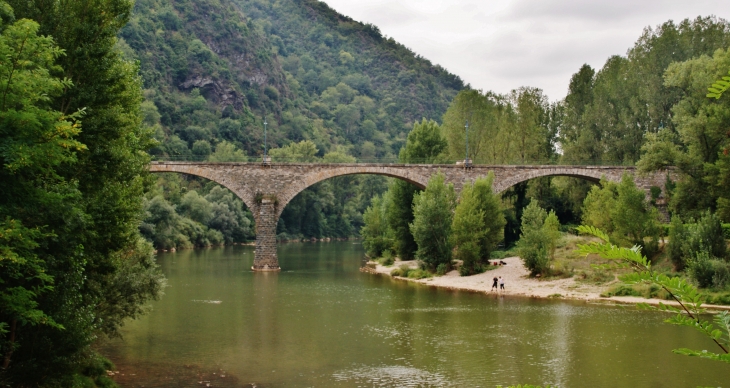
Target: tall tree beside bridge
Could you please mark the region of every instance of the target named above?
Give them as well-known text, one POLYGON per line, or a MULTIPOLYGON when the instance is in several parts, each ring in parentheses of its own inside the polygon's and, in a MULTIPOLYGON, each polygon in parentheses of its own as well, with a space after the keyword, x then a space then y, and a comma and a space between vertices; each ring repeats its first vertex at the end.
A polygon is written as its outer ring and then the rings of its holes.
MULTIPOLYGON (((413 197, 420 190, 412 184, 401 180, 395 180, 389 188, 390 201, 387 216, 389 227, 393 230, 395 250, 398 256, 403 260, 413 259, 418 246, 415 241, 409 224, 413 222, 413 197)), ((405 147, 400 151, 399 160, 403 163, 415 163, 424 164, 433 163, 446 148, 446 141, 441 135, 439 125, 432 120, 424 119, 420 122, 415 123, 412 130, 408 135, 405 147)))
MULTIPOLYGON (((64 180, 69 188, 55 192, 53 198, 63 201, 63 206, 42 212, 50 204, 26 195, 20 198, 29 201, 23 208, 33 210, 28 227, 45 226, 44 232, 54 235, 30 250, 43 262, 45 275, 53 278, 53 289, 37 297, 37 308, 64 329, 44 325, 22 325, 14 335, 15 347, 8 367, 0 371, 2 381, 15 386, 70 386, 74 380, 78 382, 86 364, 94 358, 89 346, 102 332, 114 336, 123 319, 141 314, 141 305, 160 292, 162 281, 154 263, 151 247, 140 240, 138 229, 142 195, 150 182, 146 172, 149 159, 145 151, 153 144, 149 131, 143 127, 140 113, 141 85, 135 64, 124 60, 115 48, 117 31, 127 22, 132 3, 126 0, 81 0, 68 2, 20 1, 9 1, 17 18, 35 19, 40 25, 39 34, 51 37, 66 54, 58 58, 54 74, 71 81, 61 93, 49 96, 48 108, 69 115, 83 110, 83 131, 74 138, 87 148, 75 153, 76 163, 62 163, 47 172, 46 177, 64 180)), ((16 215, 27 217, 32 213, 16 212, 16 215)))

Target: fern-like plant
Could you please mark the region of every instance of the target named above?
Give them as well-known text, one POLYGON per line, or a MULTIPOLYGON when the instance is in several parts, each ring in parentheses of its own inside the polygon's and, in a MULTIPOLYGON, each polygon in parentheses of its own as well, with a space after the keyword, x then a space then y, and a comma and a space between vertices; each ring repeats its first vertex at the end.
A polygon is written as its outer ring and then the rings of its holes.
MULTIPOLYGON (((722 79, 715 81, 712 86, 708 88, 709 93, 706 96, 706 97, 718 99, 722 96, 722 94, 730 88, 730 76, 724 76, 722 79)), ((730 71, 727 73, 730 75, 730 71)))
POLYGON ((646 257, 641 254, 641 247, 636 245, 632 248, 618 247, 610 243, 608 235, 597 228, 583 225, 577 228, 578 232, 599 238, 601 242, 578 245, 578 251, 582 254, 597 254, 614 262, 607 266, 618 267, 632 267, 633 272, 619 278, 629 284, 653 284, 662 288, 678 303, 679 307, 664 304, 660 302, 658 306, 653 306, 646 303, 641 303, 637 306, 642 309, 669 312, 674 314, 671 318, 665 319, 666 323, 694 328, 708 337, 721 349, 722 353, 715 353, 704 350, 700 351, 683 348, 673 350, 674 353, 710 359, 730 363, 730 313, 724 311, 715 315, 712 322, 701 319, 702 314, 707 313, 706 309, 702 307, 705 297, 696 287, 685 280, 677 277, 671 278, 663 274, 658 274, 652 269, 651 264, 646 257))

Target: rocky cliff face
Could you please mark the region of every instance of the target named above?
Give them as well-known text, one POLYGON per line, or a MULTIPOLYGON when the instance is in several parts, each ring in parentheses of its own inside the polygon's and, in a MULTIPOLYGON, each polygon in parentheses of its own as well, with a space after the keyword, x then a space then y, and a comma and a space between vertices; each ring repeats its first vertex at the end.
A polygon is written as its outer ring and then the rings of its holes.
MULTIPOLYGON (((187 92, 197 87, 208 101, 214 102, 223 109, 228 106, 240 112, 248 110, 250 104, 246 96, 263 95, 267 86, 276 89, 279 95, 287 98, 290 94, 283 71, 264 33, 251 24, 241 11, 227 3, 204 0, 186 1, 142 0, 136 2, 134 15, 129 25, 123 29, 121 36, 139 56, 146 87, 166 89, 175 88, 187 92)), ((278 106, 280 101, 272 101, 278 106)))

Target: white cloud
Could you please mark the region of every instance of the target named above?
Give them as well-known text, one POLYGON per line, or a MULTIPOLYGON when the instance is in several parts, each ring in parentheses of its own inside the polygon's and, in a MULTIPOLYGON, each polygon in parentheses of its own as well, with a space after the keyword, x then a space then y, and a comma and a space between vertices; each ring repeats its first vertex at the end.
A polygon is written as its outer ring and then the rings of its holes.
POLYGON ((601 1, 575 0, 493 0, 484 1, 462 0, 327 0, 328 4, 339 12, 359 21, 376 24, 385 35, 390 36, 424 57, 458 75, 475 88, 504 93, 521 86, 541 87, 553 101, 565 97, 570 77, 584 62, 599 69, 611 55, 624 55, 639 37, 645 27, 658 25, 671 19, 676 21, 699 16, 713 15, 728 18, 728 1, 710 0, 623 0, 601 1))

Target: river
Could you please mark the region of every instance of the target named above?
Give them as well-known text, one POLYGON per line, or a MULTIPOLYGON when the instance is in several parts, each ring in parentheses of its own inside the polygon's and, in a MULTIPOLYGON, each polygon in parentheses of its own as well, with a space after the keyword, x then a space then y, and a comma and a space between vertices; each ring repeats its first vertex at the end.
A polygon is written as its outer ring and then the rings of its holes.
POLYGON ((670 349, 684 347, 716 351, 714 344, 691 329, 664 324, 662 314, 579 302, 514 298, 443 290, 359 272, 364 257, 362 246, 356 242, 282 244, 279 248, 281 273, 252 273, 253 247, 235 246, 159 254, 158 261, 170 284, 149 314, 123 326, 123 338, 103 342, 98 349, 116 363, 119 372, 114 378, 124 387, 386 387, 396 386, 445 387, 494 387, 498 384, 551 384, 563 387, 661 387, 730 386, 730 364, 676 355, 670 349))

